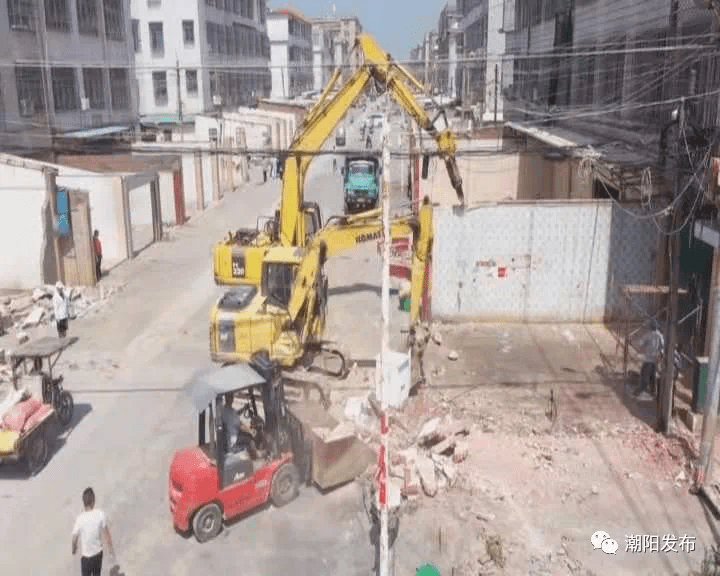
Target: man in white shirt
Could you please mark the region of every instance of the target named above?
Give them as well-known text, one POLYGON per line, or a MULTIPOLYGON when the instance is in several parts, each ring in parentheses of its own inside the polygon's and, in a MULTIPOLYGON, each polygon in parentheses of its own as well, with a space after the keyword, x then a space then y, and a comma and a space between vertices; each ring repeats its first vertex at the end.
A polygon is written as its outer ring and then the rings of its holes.
POLYGON ((79 541, 81 552, 81 576, 101 576, 103 553, 103 537, 104 537, 110 556, 115 557, 110 533, 104 512, 94 508, 95 502, 95 496, 92 488, 87 488, 82 495, 84 510, 77 518, 72 533, 72 555, 76 554, 79 541))
POLYGON ((69 309, 69 300, 63 285, 62 282, 58 281, 55 287, 55 292, 53 296, 53 306, 57 330, 59 338, 64 338, 67 332, 68 327, 69 309))

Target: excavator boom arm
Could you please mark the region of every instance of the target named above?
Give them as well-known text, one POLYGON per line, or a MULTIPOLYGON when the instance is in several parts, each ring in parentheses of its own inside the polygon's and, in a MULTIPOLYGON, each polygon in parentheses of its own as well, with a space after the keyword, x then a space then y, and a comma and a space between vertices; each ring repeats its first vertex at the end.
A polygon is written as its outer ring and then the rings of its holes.
MULTIPOLYGON (((316 235, 300 265, 294 284, 288 310, 291 321, 295 322, 302 312, 305 311, 304 326, 308 327, 313 314, 307 314, 314 304, 323 266, 326 259, 370 240, 382 239, 383 229, 380 210, 375 210, 367 213, 346 219, 336 224, 330 224, 316 235)), ((390 222, 391 237, 413 237, 413 246, 411 288, 411 323, 415 324, 419 320, 422 297, 426 282, 427 260, 431 254, 433 234, 432 225, 432 206, 427 202, 420 209, 417 217, 402 217, 394 219, 390 222)))
POLYGON ((301 215, 304 179, 313 154, 320 150, 323 144, 363 90, 372 76, 368 67, 362 67, 352 75, 350 79, 326 105, 313 110, 312 116, 293 142, 284 168, 280 214, 280 243, 285 246, 305 246, 304 219, 301 215))
POLYGON ((451 182, 461 203, 465 201, 462 183, 455 158, 456 142, 451 130, 438 130, 409 88, 408 83, 421 90, 422 86, 405 68, 391 60, 371 36, 362 33, 356 42, 364 57, 364 63, 349 79, 332 98, 328 96, 340 77, 340 70, 336 69, 315 106, 308 112, 292 144, 285 162, 282 189, 279 231, 280 243, 284 246, 306 246, 305 221, 302 214, 304 178, 313 156, 321 147, 372 79, 386 86, 392 96, 413 118, 417 123, 435 139, 439 153, 445 162, 451 182))

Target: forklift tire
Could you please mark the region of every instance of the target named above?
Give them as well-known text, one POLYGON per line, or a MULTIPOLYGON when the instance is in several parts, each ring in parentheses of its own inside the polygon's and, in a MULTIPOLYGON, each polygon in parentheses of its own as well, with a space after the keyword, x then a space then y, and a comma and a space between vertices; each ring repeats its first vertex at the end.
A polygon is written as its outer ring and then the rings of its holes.
POLYGON ((296 498, 300 482, 299 473, 295 465, 291 463, 285 463, 274 474, 272 480, 270 498, 273 504, 278 508, 286 505, 296 498))
POLYGON ((193 517, 192 526, 196 540, 200 543, 204 543, 212 539, 218 535, 222 528, 223 522, 223 518, 222 511, 218 505, 214 503, 209 503, 198 510, 193 517))

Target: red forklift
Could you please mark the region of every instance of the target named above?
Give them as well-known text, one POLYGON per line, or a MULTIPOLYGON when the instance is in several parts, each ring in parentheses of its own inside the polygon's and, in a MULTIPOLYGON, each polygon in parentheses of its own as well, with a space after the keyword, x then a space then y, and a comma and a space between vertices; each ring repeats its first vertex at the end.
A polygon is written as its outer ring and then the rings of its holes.
POLYGON ((175 529, 182 533, 192 532, 200 543, 211 540, 221 532, 224 522, 247 513, 269 501, 278 507, 288 504, 297 497, 300 484, 315 484, 324 491, 349 482, 364 472, 376 460, 373 451, 352 433, 331 433, 339 424, 320 405, 306 400, 290 405, 285 396, 285 381, 280 366, 261 355, 250 364, 238 363, 212 369, 197 376, 191 386, 192 402, 199 413, 197 446, 177 450, 170 465, 168 492, 170 509, 175 529), (239 402, 243 406, 236 412, 246 423, 247 434, 252 437, 245 447, 229 446, 222 415, 230 398, 232 410, 239 402))

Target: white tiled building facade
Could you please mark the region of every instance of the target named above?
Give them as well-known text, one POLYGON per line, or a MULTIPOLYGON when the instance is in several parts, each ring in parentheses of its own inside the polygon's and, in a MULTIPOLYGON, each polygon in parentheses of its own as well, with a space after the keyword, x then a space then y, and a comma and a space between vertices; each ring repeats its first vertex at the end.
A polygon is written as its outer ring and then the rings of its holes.
POLYGON ((312 28, 310 20, 297 10, 289 6, 272 10, 268 16, 268 32, 271 48, 272 92, 272 98, 293 98, 313 89, 313 61, 312 28))
POLYGON ((132 0, 132 41, 136 62, 136 74, 139 91, 139 109, 141 116, 164 115, 177 118, 181 111, 184 118, 205 112, 253 104, 255 99, 267 96, 270 91, 270 78, 268 66, 270 51, 265 26, 266 0, 132 0))
POLYGON ((131 125, 136 117, 135 91, 133 87, 133 54, 131 49, 130 0, 3 0, 0 4, 0 129, 4 136, 3 148, 23 150, 31 147, 38 151, 50 144, 49 133, 61 133, 111 125, 131 125))

